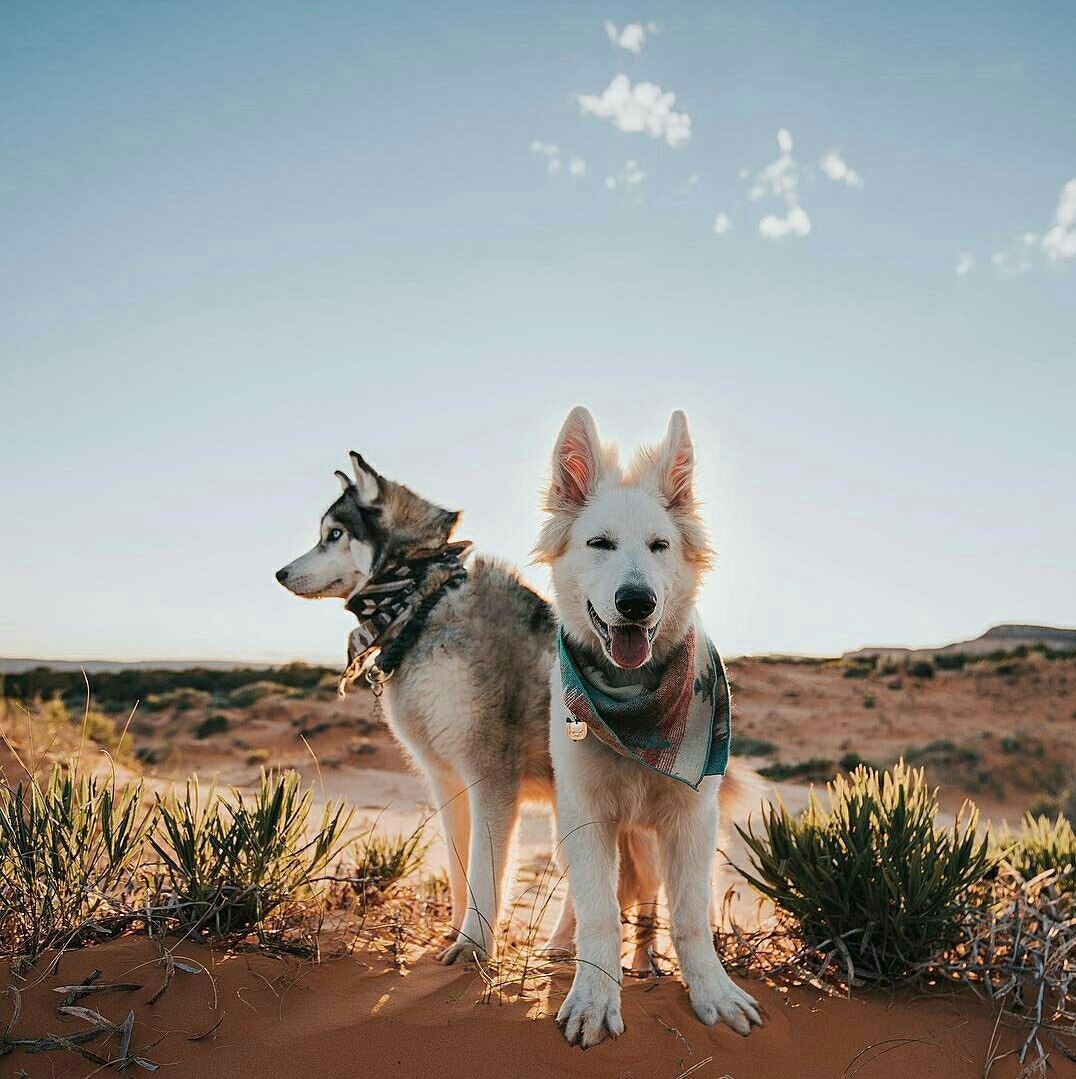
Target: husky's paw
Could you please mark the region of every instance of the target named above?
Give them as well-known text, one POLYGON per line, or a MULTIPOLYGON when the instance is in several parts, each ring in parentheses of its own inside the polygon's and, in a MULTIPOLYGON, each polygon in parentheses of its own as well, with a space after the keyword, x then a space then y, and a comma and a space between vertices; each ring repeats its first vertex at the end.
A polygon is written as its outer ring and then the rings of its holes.
POLYGON ((438 960, 445 965, 453 965, 460 962, 473 962, 486 959, 486 952, 482 947, 462 937, 454 942, 437 955, 438 960))
POLYGON ((723 982, 689 988, 689 994, 695 1013, 704 1024, 713 1025, 719 1021, 725 1023, 737 1033, 746 1037, 750 1033, 752 1025, 762 1026, 762 1021, 756 1000, 726 977, 723 982))
POLYGON ((608 1036, 617 1037, 625 1031, 621 1013, 619 986, 611 984, 603 989, 573 987, 557 1014, 557 1024, 570 1045, 580 1045, 584 1050, 596 1045, 608 1036))

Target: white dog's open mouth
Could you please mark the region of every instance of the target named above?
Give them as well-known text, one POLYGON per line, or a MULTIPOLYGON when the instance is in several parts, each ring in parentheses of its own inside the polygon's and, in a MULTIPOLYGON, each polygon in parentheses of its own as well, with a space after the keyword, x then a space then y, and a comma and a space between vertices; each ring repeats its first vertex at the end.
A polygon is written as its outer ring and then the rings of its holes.
POLYGON ((607 654, 618 667, 629 669, 639 668, 649 660, 651 652, 651 645, 658 626, 647 627, 636 623, 625 623, 612 626, 602 620, 588 599, 587 608, 591 623, 603 644, 607 654))

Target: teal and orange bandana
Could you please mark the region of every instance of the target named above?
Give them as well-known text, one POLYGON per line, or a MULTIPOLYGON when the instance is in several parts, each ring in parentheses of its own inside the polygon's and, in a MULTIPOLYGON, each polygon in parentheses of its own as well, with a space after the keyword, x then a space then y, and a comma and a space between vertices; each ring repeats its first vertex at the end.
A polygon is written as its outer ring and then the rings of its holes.
POLYGON ((731 704, 727 676, 720 658, 697 619, 666 663, 656 689, 641 686, 615 687, 604 685, 599 671, 582 666, 573 654, 562 625, 558 631, 558 652, 562 687, 570 738, 577 739, 589 732, 609 748, 671 778, 697 789, 705 776, 725 774, 731 739, 731 704))

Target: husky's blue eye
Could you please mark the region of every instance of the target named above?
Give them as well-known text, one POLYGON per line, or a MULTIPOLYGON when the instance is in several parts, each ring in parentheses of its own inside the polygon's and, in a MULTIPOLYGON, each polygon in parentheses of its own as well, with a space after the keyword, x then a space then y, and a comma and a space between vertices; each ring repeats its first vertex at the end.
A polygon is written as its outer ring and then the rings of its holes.
POLYGON ((613 540, 606 536, 598 536, 588 540, 586 545, 591 548, 602 550, 616 550, 616 544, 613 540))
POLYGON ((332 528, 327 535, 327 542, 334 542, 338 540, 342 537, 343 533, 340 528, 332 528))

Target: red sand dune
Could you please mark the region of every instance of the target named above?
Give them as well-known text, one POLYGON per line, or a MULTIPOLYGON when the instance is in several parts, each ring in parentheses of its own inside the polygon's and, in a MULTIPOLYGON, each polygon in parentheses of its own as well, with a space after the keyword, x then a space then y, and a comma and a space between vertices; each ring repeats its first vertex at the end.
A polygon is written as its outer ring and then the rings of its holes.
MULTIPOLYGON (((426 956, 402 974, 380 955, 368 953, 327 961, 319 966, 255 955, 222 955, 196 944, 180 944, 175 955, 208 967, 214 979, 181 971, 156 1005, 147 1003, 164 978, 152 943, 143 937, 129 937, 65 955, 58 973, 45 977, 31 969, 22 983, 22 1012, 12 1037, 67 1036, 86 1027, 84 1020, 58 1017, 55 1009, 62 1000, 52 987, 77 983, 98 967, 104 971, 101 982, 138 982, 144 987, 132 993, 96 993, 78 1002, 120 1023, 132 1008, 137 1018, 131 1046, 154 1062, 169 1079, 318 1077, 324 1079, 389 1076, 547 1079, 551 1076, 724 1079, 823 1079, 913 1076, 917 1079, 980 1079, 994 1023, 990 1010, 970 996, 864 994, 852 1000, 822 997, 806 988, 780 993, 755 982, 745 984, 762 1001, 767 1025, 744 1040, 724 1027, 705 1028, 695 1019, 682 986, 674 978, 628 981, 624 997, 625 1035, 586 1052, 566 1046, 551 1017, 568 987, 570 971, 558 978, 547 1001, 479 1004, 483 983, 474 968, 445 968, 426 956)), ((87 1077, 105 1070, 64 1051, 32 1056, 19 1049, 0 1060, 0 1076, 87 1077)), ((1011 1079, 1021 1071, 1013 1056, 994 1066, 992 1079, 1011 1079)), ((1051 1052, 1052 1076, 1076 1076, 1076 1065, 1051 1052)), ((100 1056, 117 1055, 116 1040, 89 1045, 100 1056)), ((8 996, 1 1026, 6 1025, 12 999, 8 996)), ((1016 1043, 1012 1033, 1005 1032, 1004 1048, 1016 1043)))

